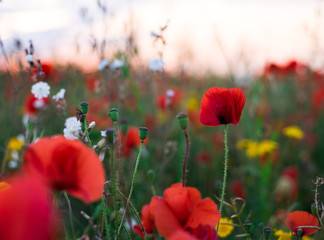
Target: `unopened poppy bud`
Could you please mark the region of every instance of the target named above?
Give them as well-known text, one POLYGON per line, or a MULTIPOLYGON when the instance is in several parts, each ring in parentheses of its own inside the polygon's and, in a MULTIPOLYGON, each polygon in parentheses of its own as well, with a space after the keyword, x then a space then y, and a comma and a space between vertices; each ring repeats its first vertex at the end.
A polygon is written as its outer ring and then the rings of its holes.
POLYGON ((177 116, 178 121, 180 126, 183 130, 186 130, 188 127, 188 118, 186 114, 184 113, 179 113, 177 116))
POLYGON ((89 125, 90 130, 91 129, 95 127, 96 124, 93 120, 89 125))
POLYGON ((139 130, 139 137, 143 142, 146 138, 148 133, 148 128, 144 127, 140 127, 139 130))
POLYGON ((118 122, 119 116, 119 114, 118 109, 114 108, 113 108, 109 111, 108 116, 109 117, 110 117, 113 122, 118 122))
POLYGON ((106 130, 106 137, 108 141, 108 143, 113 144, 115 143, 115 133, 114 129, 110 128, 106 130))
POLYGON ((155 174, 154 170, 151 169, 147 171, 147 175, 149 180, 152 182, 154 181, 156 175, 155 174))
POLYGON ((269 240, 271 235, 272 229, 273 228, 268 227, 264 227, 263 230, 263 235, 265 240, 269 240))
POLYGON ((126 135, 127 131, 128 131, 129 123, 128 119, 122 119, 120 122, 122 134, 125 135, 126 135))
POLYGON ((253 224, 250 220, 246 220, 248 221, 245 221, 244 226, 247 232, 247 233, 251 234, 253 232, 253 228, 254 228, 253 224))
POLYGON ((317 214, 317 212, 316 203, 312 203, 311 206, 311 210, 312 214, 316 216, 317 214))
POLYGON ((80 105, 81 111, 85 114, 87 114, 88 110, 88 103, 84 101, 84 103, 83 101, 80 105))

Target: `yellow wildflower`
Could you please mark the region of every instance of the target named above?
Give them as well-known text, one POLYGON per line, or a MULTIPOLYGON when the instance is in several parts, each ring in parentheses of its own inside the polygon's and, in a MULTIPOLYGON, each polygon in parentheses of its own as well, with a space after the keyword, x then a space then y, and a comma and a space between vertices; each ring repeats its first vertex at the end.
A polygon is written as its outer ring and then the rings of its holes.
POLYGON ((302 240, 312 240, 314 239, 308 236, 304 236, 303 235, 302 240))
POLYGON ((280 237, 276 240, 291 240, 292 238, 292 233, 290 232, 285 232, 281 230, 276 230, 278 231, 275 231, 274 235, 280 237))
POLYGON ((283 129, 283 134, 287 136, 288 137, 298 139, 302 139, 304 136, 304 134, 302 130, 297 126, 288 126, 283 129))
POLYGON ((24 143, 22 140, 17 137, 13 137, 9 140, 8 145, 8 149, 12 151, 18 151, 23 147, 24 143))
POLYGON ((1 182, 0 183, 0 192, 4 191, 10 188, 11 186, 11 185, 3 181, 1 182))
POLYGON ((239 141, 236 143, 236 148, 241 150, 246 149, 247 149, 250 143, 253 142, 255 142, 249 139, 244 139, 239 141))
POLYGON ((256 155, 260 156, 264 156, 264 155, 272 153, 276 148, 277 150, 277 145, 279 145, 275 142, 270 140, 263 140, 263 141, 259 143, 257 148, 258 154, 256 155))
POLYGON ((251 141, 248 145, 246 149, 246 152, 247 156, 253 158, 258 156, 258 146, 259 144, 257 142, 251 141))
POLYGON ((218 235, 220 238, 224 238, 226 237, 233 231, 234 227, 234 226, 228 224, 232 224, 233 222, 233 220, 232 219, 224 218, 220 218, 218 233, 218 235))
POLYGON ((199 109, 199 104, 197 99, 193 97, 190 97, 187 101, 187 110, 190 111, 195 111, 199 109))

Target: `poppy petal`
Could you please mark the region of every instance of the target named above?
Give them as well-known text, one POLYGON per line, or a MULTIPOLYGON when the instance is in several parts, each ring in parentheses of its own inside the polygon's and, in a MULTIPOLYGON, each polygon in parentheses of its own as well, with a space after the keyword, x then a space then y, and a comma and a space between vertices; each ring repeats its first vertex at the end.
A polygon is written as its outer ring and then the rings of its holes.
POLYGON ((246 99, 245 98, 244 94, 242 90, 237 88, 234 88, 229 90, 232 96, 234 105, 233 112, 233 124, 236 125, 237 125, 240 119, 243 108, 245 104, 246 99))
POLYGON ((220 219, 220 213, 216 204, 209 198, 205 198, 198 203, 192 211, 186 223, 185 228, 190 228, 194 229, 198 227, 200 225, 208 225, 214 227, 215 227, 220 219))
MULTIPOLYGON (((319 225, 318 218, 313 215, 305 211, 295 211, 288 214, 288 215, 285 222, 287 226, 291 229, 291 231, 297 234, 298 226, 313 226, 318 227, 319 225)), ((319 230, 317 229, 306 228, 302 229, 302 236, 313 234, 319 230)))
POLYGON ((162 198, 157 198, 155 204, 154 218, 156 227, 158 231, 163 237, 167 238, 169 237, 178 230, 182 228, 181 224, 180 223, 176 217, 162 198))
POLYGON ((168 238, 168 240, 199 240, 199 239, 192 235, 188 233, 183 230, 179 230, 177 231, 168 238))

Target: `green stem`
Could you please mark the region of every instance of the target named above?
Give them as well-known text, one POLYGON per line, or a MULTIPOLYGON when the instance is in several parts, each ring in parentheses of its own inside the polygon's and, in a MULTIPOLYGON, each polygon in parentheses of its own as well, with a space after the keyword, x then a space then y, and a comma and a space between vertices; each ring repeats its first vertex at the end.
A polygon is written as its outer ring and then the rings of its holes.
POLYGON ((69 219, 72 231, 72 235, 73 239, 76 239, 75 229, 74 228, 73 217, 71 203, 66 191, 64 191, 64 196, 67 202, 69 214, 69 219))
POLYGON ((186 147, 185 154, 183 162, 182 180, 182 184, 184 188, 186 184, 186 167, 189 151, 189 140, 188 135, 186 130, 184 130, 184 132, 186 143, 186 147))
POLYGON ((90 148, 92 148, 92 144, 91 140, 89 136, 87 124, 86 114, 85 116, 84 121, 84 131, 86 135, 88 142, 90 148))
MULTIPOLYGON (((224 166, 224 171, 223 184, 222 188, 221 201, 219 211, 222 216, 222 214, 223 204, 224 200, 226 184, 227 175, 228 161, 228 148, 227 141, 228 143, 227 134, 227 124, 225 124, 224 127, 224 143, 225 149, 224 166)), ((220 223, 218 223, 216 232, 217 231, 218 233, 219 224, 220 223)))
POLYGON ((135 183, 135 179, 139 163, 139 162, 143 147, 143 140, 141 140, 141 143, 139 151, 136 162, 135 167, 133 174, 131 185, 130 191, 128 197, 126 205, 125 210, 122 217, 115 239, 118 240, 119 238, 119 234, 123 225, 123 222, 125 218, 126 214, 128 210, 128 208, 133 191, 135 183))
POLYGON ((103 193, 102 197, 101 202, 103 210, 104 219, 105 225, 106 235, 108 240, 110 239, 110 232, 108 222, 107 215, 107 211, 105 201, 105 196, 103 193))
POLYGON ((117 198, 116 181, 116 176, 114 160, 114 147, 112 144, 111 149, 111 154, 110 158, 111 170, 112 186, 113 190, 114 208, 115 216, 115 227, 117 230, 119 217, 118 208, 117 198))

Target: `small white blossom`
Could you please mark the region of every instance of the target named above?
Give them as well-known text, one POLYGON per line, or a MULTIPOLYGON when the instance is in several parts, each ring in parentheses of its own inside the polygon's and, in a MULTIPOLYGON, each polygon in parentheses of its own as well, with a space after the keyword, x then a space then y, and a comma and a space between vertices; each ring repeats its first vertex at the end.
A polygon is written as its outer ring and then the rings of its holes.
POLYGON ((103 137, 107 137, 106 131, 101 131, 101 136, 103 137))
POLYGON ((31 91, 34 95, 36 98, 41 99, 44 97, 48 97, 48 96, 50 93, 50 86, 45 82, 41 81, 36 83, 32 86, 31 91))
POLYGON ((30 117, 28 114, 25 114, 24 116, 23 114, 22 120, 23 126, 25 126, 26 128, 28 121, 29 123, 30 117))
POLYGON ((33 106, 37 109, 42 109, 45 105, 45 101, 44 103, 43 99, 38 99, 33 102, 33 106))
POLYGON ((18 160, 12 159, 13 160, 9 161, 7 167, 8 165, 8 168, 12 169, 16 169, 19 165, 19 164, 18 160))
POLYGON ((91 129, 95 127, 96 124, 93 120, 89 125, 90 130, 91 129))
POLYGON ((166 91, 166 95, 169 99, 170 98, 174 97, 175 93, 173 90, 169 89, 166 91))
POLYGON ((110 68, 114 70, 115 69, 117 69, 123 66, 124 64, 124 62, 118 59, 115 60, 111 63, 110 68))
POLYGON ((27 62, 32 63, 34 61, 33 56, 32 54, 28 54, 26 57, 27 62))
POLYGON ((164 67, 164 62, 162 58, 153 58, 155 59, 151 59, 148 64, 150 70, 151 69, 153 71, 159 71, 163 69, 164 67))
POLYGON ((100 62, 99 66, 98 67, 98 71, 101 71, 107 67, 109 63, 109 59, 102 59, 100 62))
POLYGON ((59 101, 60 99, 64 99, 64 97, 66 90, 62 88, 61 90, 60 88, 60 90, 57 94, 52 97, 55 101, 59 101))
POLYGON ((71 118, 67 118, 65 122, 65 127, 63 131, 64 133, 65 138, 72 139, 78 139, 79 136, 81 132, 81 122, 75 117, 69 117, 71 118))

